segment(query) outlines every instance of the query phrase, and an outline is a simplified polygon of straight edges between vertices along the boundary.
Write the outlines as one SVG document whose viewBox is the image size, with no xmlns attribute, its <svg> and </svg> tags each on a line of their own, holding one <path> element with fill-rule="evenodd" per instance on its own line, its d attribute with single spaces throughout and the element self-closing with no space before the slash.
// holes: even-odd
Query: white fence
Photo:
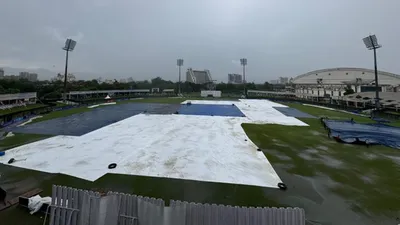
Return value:
<svg viewBox="0 0 400 225">
<path fill-rule="evenodd" d="M 221 97 L 221 91 L 201 91 L 201 97 L 211 97 L 209 96 L 216 97 Z"/>
<path fill-rule="evenodd" d="M 166 207 L 164 201 L 160 199 L 139 196 L 112 192 L 108 192 L 106 196 L 101 197 L 100 193 L 59 186 L 53 186 L 52 201 L 50 208 L 50 225 L 160 225 L 267 225 L 305 225 L 305 213 L 303 209 L 297 208 L 261 208 L 230 206 L 210 204 L 201 204 L 184 202 L 171 200 L 169 207 Z"/>
</svg>

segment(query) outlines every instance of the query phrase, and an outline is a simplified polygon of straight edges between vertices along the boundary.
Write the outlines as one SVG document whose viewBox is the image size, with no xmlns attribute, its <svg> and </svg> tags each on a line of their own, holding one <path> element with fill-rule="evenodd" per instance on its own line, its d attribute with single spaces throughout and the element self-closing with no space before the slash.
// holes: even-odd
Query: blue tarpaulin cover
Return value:
<svg viewBox="0 0 400 225">
<path fill-rule="evenodd" d="M 240 117 L 244 117 L 245 115 L 234 105 L 222 105 L 200 104 L 182 104 L 178 111 L 180 113 L 178 114 L 189 115 L 196 115 L 217 116 L 221 116 Z"/>
<path fill-rule="evenodd" d="M 12 129 L 13 132 L 18 133 L 48 134 L 49 135 L 59 135 L 80 136 L 108 125 L 141 113 L 154 114 L 172 114 L 181 106 L 178 104 L 168 104 L 146 103 L 128 103 L 126 104 L 120 104 L 96 108 L 92 110 L 85 112 L 64 117 L 57 118 L 36 123 L 30 124 Z"/>
<path fill-rule="evenodd" d="M 342 141 L 347 143 L 362 142 L 368 144 L 379 144 L 388 146 L 394 148 L 400 149 L 400 128 L 378 123 L 372 124 L 364 124 L 356 123 L 351 121 L 331 120 L 324 120 L 325 125 L 330 129 L 330 133 L 332 137 L 338 138 Z"/>
<path fill-rule="evenodd" d="M 303 112 L 294 108 L 286 107 L 272 107 L 277 110 L 283 114 L 290 117 L 301 118 L 316 118 L 316 117 L 309 114 Z"/>
</svg>

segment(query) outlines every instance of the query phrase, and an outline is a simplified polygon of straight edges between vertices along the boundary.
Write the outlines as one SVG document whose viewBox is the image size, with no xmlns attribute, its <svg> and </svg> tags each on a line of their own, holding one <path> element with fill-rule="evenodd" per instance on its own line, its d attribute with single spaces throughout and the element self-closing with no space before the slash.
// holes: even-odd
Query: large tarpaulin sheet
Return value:
<svg viewBox="0 0 400 225">
<path fill-rule="evenodd" d="M 301 111 L 294 108 L 286 107 L 272 107 L 277 110 L 283 114 L 287 116 L 299 118 L 315 118 L 315 117 L 307 113 L 305 113 Z"/>
<path fill-rule="evenodd" d="M 400 149 L 400 128 L 378 123 L 374 124 L 362 124 L 351 121 L 329 120 L 324 120 L 325 124 L 330 130 L 331 136 L 338 138 L 342 141 L 348 143 L 362 142 L 368 144 L 379 144 L 388 146 L 394 148 Z"/>
<path fill-rule="evenodd" d="M 180 113 L 178 114 L 191 115 L 197 115 L 216 116 L 220 116 L 239 117 L 245 117 L 245 116 L 234 104 L 226 105 L 222 105 L 200 104 L 185 104 L 187 105 L 182 104 L 178 111 Z"/>
<path fill-rule="evenodd" d="M 120 104 L 104 107 L 96 108 L 90 111 L 85 112 L 64 117 L 57 118 L 20 127 L 16 127 L 12 131 L 16 133 L 28 133 L 52 135 L 59 135 L 80 136 L 119 121 L 141 113 L 152 114 L 172 114 L 181 106 L 178 104 L 167 104 L 145 103 L 129 103 L 127 104 Z"/>
</svg>

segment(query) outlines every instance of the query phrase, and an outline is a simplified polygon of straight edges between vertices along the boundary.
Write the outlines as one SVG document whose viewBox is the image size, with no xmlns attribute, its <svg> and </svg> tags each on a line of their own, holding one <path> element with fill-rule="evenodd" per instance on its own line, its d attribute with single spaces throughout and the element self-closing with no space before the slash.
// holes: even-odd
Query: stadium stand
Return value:
<svg viewBox="0 0 400 225">
<path fill-rule="evenodd" d="M 37 93 L 35 92 L 31 92 L 27 93 L 8 94 L 4 94 L 0 95 L 0 110 L 13 109 L 11 108 L 25 106 L 31 104 L 35 104 L 37 99 Z"/>
</svg>

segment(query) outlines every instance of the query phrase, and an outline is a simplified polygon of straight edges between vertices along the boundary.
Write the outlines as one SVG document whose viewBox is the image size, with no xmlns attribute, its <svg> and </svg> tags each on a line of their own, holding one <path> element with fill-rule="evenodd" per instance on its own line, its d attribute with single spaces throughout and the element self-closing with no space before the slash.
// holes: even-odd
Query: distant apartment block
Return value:
<svg viewBox="0 0 400 225">
<path fill-rule="evenodd" d="M 114 84 L 115 80 L 109 79 L 107 79 L 103 81 L 103 83 L 112 84 Z"/>
<path fill-rule="evenodd" d="M 19 75 L 19 79 L 26 79 L 30 81 L 37 81 L 38 75 L 39 74 L 34 73 L 24 72 L 20 72 Z"/>
<path fill-rule="evenodd" d="M 289 78 L 287 77 L 280 77 L 279 80 L 279 84 L 288 84 L 289 82 Z"/>
<path fill-rule="evenodd" d="M 186 81 L 191 83 L 200 84 L 210 83 L 213 82 L 211 75 L 209 70 L 194 70 L 191 68 L 189 68 L 186 73 Z"/>
<path fill-rule="evenodd" d="M 276 80 L 272 80 L 268 83 L 273 84 L 288 84 L 290 80 L 288 77 L 278 77 L 280 78 Z"/>
<path fill-rule="evenodd" d="M 269 83 L 272 84 L 279 84 L 279 80 L 270 80 Z"/>
<path fill-rule="evenodd" d="M 1 67 L 0 69 L 0 79 L 6 79 L 13 80 L 26 79 L 30 81 L 37 81 L 38 77 L 38 74 L 34 73 L 24 72 L 20 72 L 19 75 L 5 75 L 4 71 Z"/>
<path fill-rule="evenodd" d="M 233 84 L 239 84 L 243 83 L 242 75 L 240 74 L 228 74 L 228 83 Z"/>
</svg>

